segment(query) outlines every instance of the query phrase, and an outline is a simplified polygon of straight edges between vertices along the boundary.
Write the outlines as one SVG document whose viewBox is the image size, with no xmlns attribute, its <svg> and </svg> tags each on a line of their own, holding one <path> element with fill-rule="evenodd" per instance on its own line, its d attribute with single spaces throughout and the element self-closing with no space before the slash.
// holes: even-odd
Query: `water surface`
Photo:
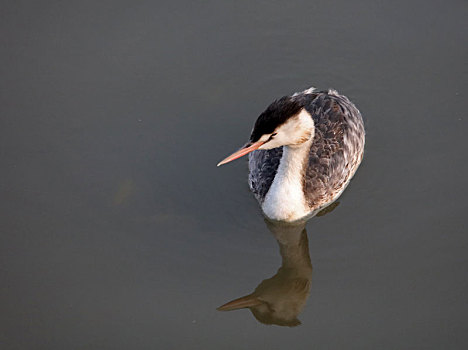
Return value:
<svg viewBox="0 0 468 350">
<path fill-rule="evenodd" d="M 467 78 L 467 4 L 462 1 L 423 1 L 363 2 L 335 1 L 165 2 L 164 1 L 13 2 L 2 5 L 0 73 L 0 248 L 0 341 L 2 349 L 315 349 L 465 349 L 468 343 L 466 188 Z M 276 275 L 283 262 L 279 243 L 265 223 L 254 197 L 248 192 L 246 159 L 216 169 L 216 163 L 247 140 L 254 120 L 273 99 L 312 86 L 337 89 L 355 102 L 365 118 L 367 137 L 365 160 L 334 211 L 307 223 L 308 252 L 313 269 L 305 302 L 297 317 L 301 325 L 289 327 L 262 324 L 247 310 L 220 312 L 215 307 L 252 292 L 263 281 Z"/>
</svg>

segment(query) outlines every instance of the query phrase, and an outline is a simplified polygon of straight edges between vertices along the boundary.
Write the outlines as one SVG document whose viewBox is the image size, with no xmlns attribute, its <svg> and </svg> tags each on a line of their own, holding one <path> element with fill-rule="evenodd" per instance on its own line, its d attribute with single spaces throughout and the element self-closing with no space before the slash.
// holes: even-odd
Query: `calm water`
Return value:
<svg viewBox="0 0 468 350">
<path fill-rule="evenodd" d="M 467 3 L 463 1 L 360 1 L 326 1 L 184 2 L 133 1 L 17 2 L 3 3 L 0 18 L 1 45 L 0 68 L 0 348 L 7 349 L 465 349 L 468 344 L 468 261 L 466 136 L 467 132 Z M 333 212 L 308 222 L 306 231 L 267 226 L 246 183 L 246 159 L 216 169 L 217 162 L 246 141 L 256 116 L 275 98 L 313 85 L 321 89 L 333 87 L 354 100 L 365 118 L 367 133 L 365 161 Z M 248 309 L 221 313 L 215 308 L 231 300 L 252 293 L 256 288 L 283 312 L 279 317 L 292 319 L 299 311 L 297 328 L 261 324 Z"/>
</svg>

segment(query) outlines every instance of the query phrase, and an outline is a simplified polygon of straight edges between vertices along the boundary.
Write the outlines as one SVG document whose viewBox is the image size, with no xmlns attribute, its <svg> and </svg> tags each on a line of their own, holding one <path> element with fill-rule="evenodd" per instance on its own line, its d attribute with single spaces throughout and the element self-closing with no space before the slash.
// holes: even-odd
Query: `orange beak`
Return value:
<svg viewBox="0 0 468 350">
<path fill-rule="evenodd" d="M 225 164 L 241 157 L 257 149 L 265 143 L 265 141 L 258 141 L 254 143 L 248 143 L 243 147 L 229 156 L 224 159 L 216 165 L 219 166 Z"/>
<path fill-rule="evenodd" d="M 231 301 L 217 308 L 218 311 L 230 311 L 239 309 L 244 308 L 249 308 L 257 306 L 263 303 L 262 302 L 262 301 L 256 297 L 250 294 L 250 295 L 245 296 Z"/>
</svg>

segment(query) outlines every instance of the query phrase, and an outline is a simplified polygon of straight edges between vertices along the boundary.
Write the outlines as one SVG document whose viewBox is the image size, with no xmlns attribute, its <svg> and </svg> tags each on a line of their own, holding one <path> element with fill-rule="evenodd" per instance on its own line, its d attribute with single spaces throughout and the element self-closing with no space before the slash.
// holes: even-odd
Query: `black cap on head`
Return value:
<svg viewBox="0 0 468 350">
<path fill-rule="evenodd" d="M 271 133 L 280 125 L 287 121 L 291 117 L 297 114 L 304 107 L 306 102 L 303 98 L 299 98 L 290 96 L 285 96 L 271 103 L 264 112 L 257 119 L 251 134 L 250 141 L 255 142 L 259 140 L 262 135 Z"/>
</svg>

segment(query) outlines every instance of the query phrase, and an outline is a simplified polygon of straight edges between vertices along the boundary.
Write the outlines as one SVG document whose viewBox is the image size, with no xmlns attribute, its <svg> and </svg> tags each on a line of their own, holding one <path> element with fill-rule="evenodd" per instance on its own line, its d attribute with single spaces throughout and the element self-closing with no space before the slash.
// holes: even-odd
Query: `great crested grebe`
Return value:
<svg viewBox="0 0 468 350">
<path fill-rule="evenodd" d="M 297 317 L 304 308 L 310 292 L 313 269 L 309 252 L 308 238 L 305 226 L 307 221 L 301 220 L 294 223 L 275 221 L 271 221 L 265 220 L 267 226 L 278 242 L 282 260 L 282 264 L 275 275 L 262 281 L 251 294 L 235 299 L 217 308 L 220 311 L 229 311 L 248 308 L 260 323 L 292 327 L 302 324 Z"/>
<path fill-rule="evenodd" d="M 294 221 L 313 215 L 336 200 L 345 189 L 358 167 L 363 157 L 365 138 L 365 132 L 362 117 L 359 111 L 349 99 L 333 90 L 319 91 L 312 88 L 296 93 L 291 96 L 285 96 L 273 102 L 256 120 L 249 141 L 239 150 L 221 161 L 218 166 L 229 162 L 249 153 L 249 186 L 260 204 L 265 215 L 271 219 L 281 221 Z"/>
</svg>

